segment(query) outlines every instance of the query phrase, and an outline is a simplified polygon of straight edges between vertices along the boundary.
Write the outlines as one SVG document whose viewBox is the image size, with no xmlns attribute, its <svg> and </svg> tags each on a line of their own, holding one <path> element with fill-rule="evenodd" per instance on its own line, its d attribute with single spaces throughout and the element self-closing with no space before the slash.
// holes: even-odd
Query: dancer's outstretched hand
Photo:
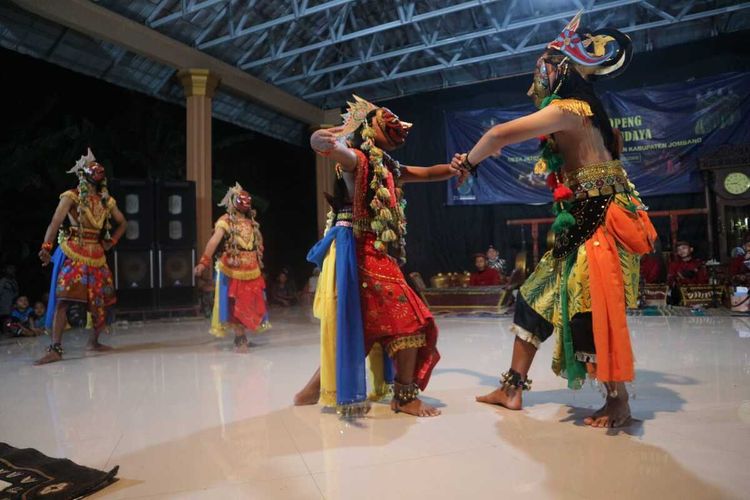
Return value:
<svg viewBox="0 0 750 500">
<path fill-rule="evenodd" d="M 198 264 L 194 269 L 194 274 L 196 277 L 201 276 L 204 272 L 206 268 L 203 264 Z"/>
<path fill-rule="evenodd" d="M 316 151 L 325 153 L 333 149 L 339 138 L 339 133 L 343 130 L 342 126 L 325 129 L 321 129 L 312 134 L 310 138 L 310 146 Z"/>
<path fill-rule="evenodd" d="M 466 170 L 463 163 L 467 155 L 467 153 L 456 153 L 452 159 L 451 162 L 451 167 L 457 169 L 462 170 Z"/>
<path fill-rule="evenodd" d="M 469 171 L 463 168 L 457 168 L 452 163 L 449 167 L 450 171 L 453 175 L 453 176 L 458 178 L 457 181 L 457 186 L 459 187 L 465 182 L 469 175 Z"/>
<path fill-rule="evenodd" d="M 41 249 L 38 255 L 42 263 L 42 266 L 46 266 L 50 263 L 51 259 L 51 256 L 49 251 L 45 249 Z"/>
</svg>

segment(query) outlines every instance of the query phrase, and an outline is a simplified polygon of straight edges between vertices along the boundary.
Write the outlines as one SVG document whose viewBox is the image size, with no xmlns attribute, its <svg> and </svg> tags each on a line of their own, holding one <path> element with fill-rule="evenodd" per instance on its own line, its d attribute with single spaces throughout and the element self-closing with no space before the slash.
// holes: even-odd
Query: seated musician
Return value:
<svg viewBox="0 0 750 500">
<path fill-rule="evenodd" d="M 475 265 L 477 270 L 471 274 L 469 286 L 496 286 L 501 284 L 501 277 L 498 271 L 488 266 L 486 254 L 478 253 L 474 257 Z"/>
<path fill-rule="evenodd" d="M 694 249 L 692 245 L 686 241 L 678 241 L 676 247 L 676 254 L 669 264 L 667 278 L 667 282 L 672 291 L 672 304 L 678 304 L 681 295 L 679 292 L 680 287 L 695 285 L 707 285 L 709 282 L 709 277 L 703 261 L 697 258 L 693 257 Z"/>
</svg>

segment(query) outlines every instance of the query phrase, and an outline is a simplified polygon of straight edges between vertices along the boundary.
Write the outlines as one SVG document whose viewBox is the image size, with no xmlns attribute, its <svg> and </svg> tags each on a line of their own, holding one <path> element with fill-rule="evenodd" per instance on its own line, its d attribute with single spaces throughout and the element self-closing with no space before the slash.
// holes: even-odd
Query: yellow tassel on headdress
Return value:
<svg viewBox="0 0 750 500">
<path fill-rule="evenodd" d="M 386 246 L 384 242 L 383 244 L 383 241 L 377 240 L 373 243 L 373 247 L 378 251 L 383 252 L 386 250 Z"/>
<path fill-rule="evenodd" d="M 380 233 L 384 228 L 384 227 L 383 223 L 378 220 L 373 220 L 370 225 L 371 229 L 377 233 Z"/>
</svg>

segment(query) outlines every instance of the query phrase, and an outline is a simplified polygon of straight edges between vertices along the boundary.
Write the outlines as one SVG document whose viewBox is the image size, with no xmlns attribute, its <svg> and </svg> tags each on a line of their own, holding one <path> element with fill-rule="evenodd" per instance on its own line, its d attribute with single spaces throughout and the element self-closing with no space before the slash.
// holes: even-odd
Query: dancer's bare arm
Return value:
<svg viewBox="0 0 750 500">
<path fill-rule="evenodd" d="M 357 168 L 358 159 L 355 152 L 339 140 L 338 133 L 342 130 L 342 126 L 326 129 L 320 129 L 313 133 L 310 138 L 310 145 L 315 152 L 320 155 L 329 158 L 333 161 L 341 165 L 342 169 L 346 171 L 353 171 Z"/>
<path fill-rule="evenodd" d="M 459 177 L 459 183 L 463 182 L 464 177 L 467 175 L 467 171 L 455 167 L 450 164 L 439 164 L 428 167 L 408 166 L 402 166 L 401 182 L 434 182 L 443 181 L 455 177 Z"/>
<path fill-rule="evenodd" d="M 112 241 L 118 242 L 122 236 L 125 232 L 127 227 L 127 221 L 122 213 L 116 205 L 112 208 L 111 213 L 112 217 L 117 224 L 117 228 L 112 236 Z M 113 243 L 105 241 L 103 244 L 104 250 L 108 250 L 113 247 Z"/>
<path fill-rule="evenodd" d="M 534 113 L 493 127 L 487 131 L 470 151 L 467 158 L 470 164 L 476 165 L 488 157 L 500 153 L 503 147 L 544 135 L 548 135 L 580 127 L 583 118 L 572 113 L 568 113 L 555 106 L 548 106 L 543 109 Z M 462 159 L 462 155 L 456 155 L 451 163 L 455 167 L 459 167 Z"/>
<path fill-rule="evenodd" d="M 212 236 L 209 240 L 206 246 L 203 254 L 212 258 L 217 248 L 222 241 L 225 234 L 224 230 L 220 227 L 216 227 Z M 206 269 L 206 265 L 199 263 L 194 270 L 194 274 L 197 276 L 201 275 Z"/>
<path fill-rule="evenodd" d="M 65 196 L 61 198 L 45 234 L 43 243 L 53 243 L 61 225 L 70 211 L 74 204 L 72 200 L 69 197 Z M 39 258 L 41 259 L 43 267 L 44 266 L 48 265 L 51 259 L 51 255 L 47 249 L 43 248 L 39 253 Z"/>
</svg>

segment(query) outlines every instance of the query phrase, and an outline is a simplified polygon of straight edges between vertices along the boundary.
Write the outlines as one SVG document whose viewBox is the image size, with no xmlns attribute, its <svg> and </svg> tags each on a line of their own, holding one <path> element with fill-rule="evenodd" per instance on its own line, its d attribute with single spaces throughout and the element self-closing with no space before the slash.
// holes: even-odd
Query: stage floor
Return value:
<svg viewBox="0 0 750 500">
<path fill-rule="evenodd" d="M 33 359 L 41 355 L 49 339 L 4 339 L 0 346 L 0 440 L 103 470 L 120 464 L 120 481 L 92 498 L 413 499 L 583 498 L 747 498 L 750 479 L 750 318 L 720 317 L 630 317 L 637 359 L 633 427 L 618 431 L 585 428 L 577 423 L 603 400 L 592 386 L 573 393 L 548 369 L 552 344 L 542 347 L 530 377 L 535 381 L 523 411 L 511 412 L 474 402 L 474 395 L 488 391 L 509 364 L 512 342 L 509 318 L 439 318 L 441 359 L 425 396 L 442 407 L 443 416 L 426 420 L 392 413 L 385 404 L 376 404 L 368 418 L 345 422 L 317 406 L 291 407 L 292 396 L 308 379 L 318 363 L 318 326 L 305 310 L 272 310 L 273 330 L 253 338 L 249 355 L 232 354 L 230 340 L 215 340 L 207 334 L 208 321 L 155 322 L 118 328 L 104 340 L 118 348 L 113 354 L 83 356 L 84 332 L 70 332 L 66 337 L 66 361 L 42 367 L 30 366 Z"/>
</svg>

